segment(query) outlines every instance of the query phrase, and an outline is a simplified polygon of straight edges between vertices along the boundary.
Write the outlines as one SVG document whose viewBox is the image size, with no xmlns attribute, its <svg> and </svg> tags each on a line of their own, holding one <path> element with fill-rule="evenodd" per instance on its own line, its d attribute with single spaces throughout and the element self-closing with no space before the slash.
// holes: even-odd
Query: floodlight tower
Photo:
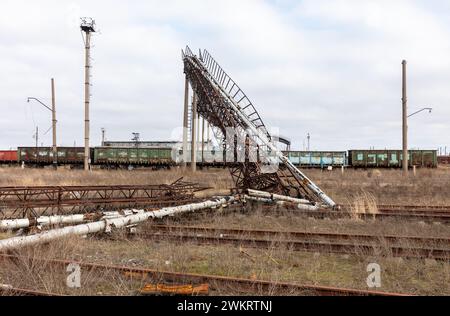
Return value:
<svg viewBox="0 0 450 316">
<path fill-rule="evenodd" d="M 81 29 L 82 33 L 85 46 L 85 144 L 84 165 L 84 169 L 89 171 L 90 159 L 89 143 L 90 129 L 90 118 L 89 114 L 90 96 L 90 59 L 91 37 L 92 33 L 96 32 L 95 27 L 95 21 L 91 18 L 81 18 Z"/>
</svg>

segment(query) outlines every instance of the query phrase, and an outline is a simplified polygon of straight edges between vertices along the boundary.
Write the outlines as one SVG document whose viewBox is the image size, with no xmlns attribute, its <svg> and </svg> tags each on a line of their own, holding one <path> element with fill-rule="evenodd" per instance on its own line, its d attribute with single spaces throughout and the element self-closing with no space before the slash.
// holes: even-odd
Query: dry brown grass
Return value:
<svg viewBox="0 0 450 316">
<path fill-rule="evenodd" d="M 339 169 L 331 172 L 312 169 L 303 171 L 339 204 L 349 203 L 364 192 L 371 199 L 381 204 L 450 205 L 450 168 L 441 168 L 439 169 L 418 169 L 416 178 L 411 174 L 408 178 L 403 177 L 400 170 L 347 170 L 343 176 Z M 167 184 L 183 177 L 188 181 L 193 181 L 214 188 L 202 195 L 221 194 L 227 194 L 234 185 L 227 169 L 213 169 L 205 170 L 194 173 L 177 168 L 170 170 L 135 170 L 131 171 L 117 170 L 98 170 L 86 173 L 80 170 L 61 170 L 57 172 L 47 169 L 36 169 L 0 168 L 0 186 L 13 186 L 64 185 L 111 185 L 118 184 L 123 185 L 130 184 Z"/>
<path fill-rule="evenodd" d="M 356 220 L 359 219 L 361 214 L 377 214 L 378 212 L 377 201 L 374 195 L 364 190 L 360 190 L 362 191 L 358 193 L 351 198 L 347 204 L 349 205 L 348 211 L 350 214 L 351 218 Z"/>
<path fill-rule="evenodd" d="M 135 170 L 131 171 L 119 170 L 98 170 L 87 172 L 80 170 L 70 170 L 60 169 L 56 172 L 50 169 L 30 169 L 10 168 L 0 168 L 0 186 L 35 186 L 58 185 L 66 186 L 77 185 L 140 185 L 169 184 L 177 180 L 182 177 L 187 181 L 197 182 L 203 185 L 213 188 L 213 190 L 207 191 L 206 194 L 229 194 L 229 190 L 233 185 L 228 170 L 220 169 L 213 169 L 196 173 L 187 170 L 185 171 L 180 168 L 175 168 L 171 170 Z M 205 195 L 205 191 L 201 194 Z"/>
<path fill-rule="evenodd" d="M 344 175 L 337 171 L 332 172 L 316 170 L 307 170 L 306 173 L 329 195 L 338 203 L 343 204 L 362 191 L 370 193 L 379 204 L 414 204 L 427 206 L 428 205 L 450 205 L 450 169 L 446 168 L 440 168 L 438 169 L 419 169 L 415 178 L 412 173 L 407 177 L 403 177 L 401 170 L 382 169 L 378 170 L 346 170 Z"/>
</svg>

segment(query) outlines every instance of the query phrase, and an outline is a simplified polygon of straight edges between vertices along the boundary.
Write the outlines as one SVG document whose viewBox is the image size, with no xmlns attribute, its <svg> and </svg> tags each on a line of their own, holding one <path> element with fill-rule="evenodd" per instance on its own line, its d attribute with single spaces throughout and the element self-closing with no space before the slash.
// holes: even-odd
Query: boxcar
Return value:
<svg viewBox="0 0 450 316">
<path fill-rule="evenodd" d="M 17 153 L 17 149 L 16 151 L 12 150 L 1 150 L 0 153 L 0 163 L 4 164 L 7 163 L 9 164 L 18 162 Z"/>
<path fill-rule="evenodd" d="M 340 167 L 345 166 L 346 162 L 346 151 L 341 152 L 333 151 L 329 152 L 317 151 L 288 151 L 284 153 L 293 164 L 300 167 L 313 168 L 325 168 L 329 166 Z"/>
<path fill-rule="evenodd" d="M 52 147 L 18 147 L 18 161 L 28 163 L 42 165 L 48 165 L 53 163 L 53 151 Z M 57 147 L 57 160 L 59 165 L 63 165 L 67 164 L 74 165 L 79 165 L 84 163 L 84 147 Z M 92 155 L 92 149 L 91 151 L 91 157 Z"/>
<path fill-rule="evenodd" d="M 208 166 L 224 166 L 224 151 L 216 149 L 207 150 L 205 149 L 202 154 L 202 150 L 197 150 L 196 157 L 197 163 L 201 165 Z M 183 160 L 183 150 L 179 149 L 176 153 L 175 158 L 173 154 L 172 155 L 173 160 L 177 164 L 181 164 Z M 191 160 L 191 150 L 187 150 L 187 162 L 189 163 Z M 201 158 L 203 153 L 203 159 Z"/>
<path fill-rule="evenodd" d="M 450 164 L 450 156 L 438 156 L 438 164 L 446 165 Z"/>
<path fill-rule="evenodd" d="M 107 165 L 115 165 L 119 166 L 122 165 L 126 166 L 133 165 L 172 165 L 174 162 L 172 158 L 172 148 L 122 148 L 100 147 L 96 147 L 94 150 L 94 164 Z"/>
<path fill-rule="evenodd" d="M 349 150 L 348 159 L 349 165 L 355 168 L 402 168 L 403 151 L 399 150 Z M 409 166 L 426 167 L 433 168 L 437 167 L 437 150 L 410 150 L 408 153 L 408 161 Z"/>
</svg>

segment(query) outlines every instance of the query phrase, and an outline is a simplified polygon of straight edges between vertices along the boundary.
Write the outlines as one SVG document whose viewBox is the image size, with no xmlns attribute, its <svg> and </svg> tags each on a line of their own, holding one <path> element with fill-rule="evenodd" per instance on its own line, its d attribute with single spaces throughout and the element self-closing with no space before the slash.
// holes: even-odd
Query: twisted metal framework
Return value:
<svg viewBox="0 0 450 316">
<path fill-rule="evenodd" d="M 170 185 L 133 185 L 119 186 L 115 185 L 103 186 L 59 186 L 37 187 L 6 187 L 0 188 L 0 218 L 23 218 L 53 215 L 89 213 L 101 210 L 112 210 L 125 207 L 129 208 L 144 207 L 150 208 L 181 205 L 195 201 L 194 193 L 207 189 L 195 183 L 185 182 L 180 179 Z"/>
<path fill-rule="evenodd" d="M 223 142 L 224 150 L 228 150 L 227 157 L 234 157 L 235 163 L 229 168 L 238 192 L 242 192 L 248 189 L 252 189 L 309 199 L 312 202 L 317 202 L 327 206 L 334 207 L 335 203 L 310 180 L 291 163 L 274 144 L 272 137 L 253 104 L 240 87 L 236 84 L 206 50 L 198 55 L 193 54 L 190 48 L 186 47 L 182 54 L 184 65 L 184 72 L 197 98 L 197 110 L 200 116 L 209 122 L 213 128 L 216 139 Z M 234 146 L 227 146 L 227 132 L 230 128 L 234 130 Z M 267 172 L 265 167 L 275 161 L 279 168 L 271 172 Z M 238 153 L 245 153 L 245 158 L 243 162 L 237 164 Z M 242 145 L 237 139 L 245 140 Z"/>
</svg>

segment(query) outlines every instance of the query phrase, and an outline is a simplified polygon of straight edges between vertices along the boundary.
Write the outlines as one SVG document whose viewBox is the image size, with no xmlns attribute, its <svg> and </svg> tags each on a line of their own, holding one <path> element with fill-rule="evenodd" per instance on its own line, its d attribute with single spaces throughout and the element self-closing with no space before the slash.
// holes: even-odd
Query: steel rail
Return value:
<svg viewBox="0 0 450 316">
<path fill-rule="evenodd" d="M 77 264 L 81 267 L 86 269 L 108 271 L 114 271 L 124 273 L 127 277 L 145 279 L 162 280 L 166 282 L 179 282 L 206 283 L 210 284 L 213 289 L 234 287 L 243 292 L 248 293 L 255 293 L 259 294 L 263 292 L 267 295 L 271 295 L 279 291 L 286 293 L 298 293 L 298 292 L 323 296 L 414 296 L 411 294 L 362 290 L 345 288 L 311 285 L 283 282 L 278 282 L 263 280 L 257 280 L 234 277 L 214 275 L 174 272 L 143 268 L 107 265 L 67 260 L 51 259 L 30 258 L 28 259 L 52 265 L 65 267 L 70 264 Z M 20 258 L 19 256 L 0 254 L 0 258 L 7 260 L 14 260 Z"/>
</svg>

